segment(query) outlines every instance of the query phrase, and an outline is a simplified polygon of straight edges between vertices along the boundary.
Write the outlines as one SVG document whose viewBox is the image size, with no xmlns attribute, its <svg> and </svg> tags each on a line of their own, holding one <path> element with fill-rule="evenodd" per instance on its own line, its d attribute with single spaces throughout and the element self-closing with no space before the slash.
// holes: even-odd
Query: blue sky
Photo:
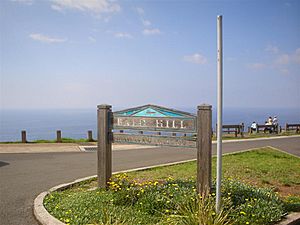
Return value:
<svg viewBox="0 0 300 225">
<path fill-rule="evenodd" d="M 137 106 L 150 103 L 171 107 L 194 107 L 202 103 L 216 104 L 216 25 L 217 15 L 223 15 L 224 56 L 224 107 L 275 107 L 300 108 L 300 1 L 143 1 L 73 0 L 4 0 L 0 2 L 1 68 L 1 108 L 7 109 L 60 108 L 94 108 L 97 104 L 107 103 L 119 107 Z"/>
</svg>

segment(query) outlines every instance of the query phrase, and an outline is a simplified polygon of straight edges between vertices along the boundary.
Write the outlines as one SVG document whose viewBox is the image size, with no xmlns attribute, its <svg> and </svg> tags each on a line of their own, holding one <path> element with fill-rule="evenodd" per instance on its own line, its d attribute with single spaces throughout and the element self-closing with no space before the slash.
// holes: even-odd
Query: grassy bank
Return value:
<svg viewBox="0 0 300 225">
<path fill-rule="evenodd" d="M 80 139 L 66 138 L 62 138 L 62 142 L 60 143 L 86 143 L 91 142 L 87 139 L 83 139 L 85 138 Z M 32 144 L 41 143 L 57 143 L 57 141 L 55 140 L 48 140 L 40 139 L 42 140 L 36 140 L 28 141 L 26 142 Z M 23 143 L 20 141 L 17 141 L 13 142 L 0 142 L 0 144 L 14 144 Z M 92 142 L 96 142 L 94 139 Z"/>
<path fill-rule="evenodd" d="M 110 187 L 108 191 L 96 189 L 96 180 L 87 181 L 70 189 L 60 192 L 55 192 L 46 197 L 44 204 L 48 211 L 63 222 L 73 224 L 151 224 L 197 224 L 201 222 L 205 224 L 272 224 L 279 220 L 286 211 L 300 210 L 300 159 L 268 147 L 247 152 L 223 156 L 223 173 L 224 181 L 222 189 L 224 207 L 222 213 L 217 215 L 214 210 L 215 199 L 213 190 L 212 195 L 205 200 L 198 198 L 195 189 L 196 162 L 193 162 L 130 173 L 115 175 L 110 183 Z M 212 166 L 215 168 L 215 158 Z M 214 177 L 216 171 L 213 169 Z"/>
</svg>

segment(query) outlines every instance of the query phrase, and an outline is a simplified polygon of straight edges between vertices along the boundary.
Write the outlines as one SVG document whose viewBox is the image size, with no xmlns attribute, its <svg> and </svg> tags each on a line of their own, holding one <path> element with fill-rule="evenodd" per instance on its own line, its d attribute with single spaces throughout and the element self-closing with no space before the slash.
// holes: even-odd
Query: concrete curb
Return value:
<svg viewBox="0 0 300 225">
<path fill-rule="evenodd" d="M 97 177 L 97 175 L 77 179 L 73 182 L 61 184 L 51 188 L 47 191 L 41 193 L 36 197 L 34 201 L 33 212 L 36 219 L 41 225 L 65 225 L 65 224 L 54 217 L 46 210 L 43 204 L 44 198 L 49 194 L 52 192 L 57 191 L 61 191 L 71 187 L 76 184 L 84 181 L 92 179 Z M 187 160 L 176 162 L 157 165 L 132 169 L 115 172 L 112 174 L 124 173 L 129 172 L 140 171 L 153 168 L 173 165 L 180 164 L 192 161 L 195 161 L 195 159 L 191 159 L 193 160 Z"/>
<path fill-rule="evenodd" d="M 294 213 L 288 214 L 282 221 L 276 224 L 277 225 L 296 225 L 300 223 L 300 212 L 296 212 Z"/>
<path fill-rule="evenodd" d="M 61 184 L 51 188 L 47 191 L 41 193 L 35 198 L 33 212 L 36 219 L 41 225 L 65 225 L 65 224 L 54 217 L 46 210 L 43 204 L 44 198 L 49 194 L 52 192 L 57 191 L 61 191 L 71 187 L 76 184 L 85 181 L 92 179 L 97 177 L 97 175 L 92 175 L 94 176 L 90 176 L 74 180 L 73 182 Z M 132 169 L 115 172 L 112 174 L 124 173 L 138 171 L 160 167 L 167 166 L 175 165 L 184 163 L 189 162 L 195 161 L 197 159 L 189 159 L 191 160 L 187 160 L 169 163 L 162 164 L 151 166 L 143 167 Z M 298 213 L 292 213 L 286 216 L 284 220 L 278 223 L 277 225 L 297 225 L 300 221 L 300 213 L 296 212 Z M 242 152 L 252 151 L 258 148 L 251 148 L 253 149 L 249 149 L 230 153 L 226 153 L 222 155 L 230 155 Z"/>
</svg>

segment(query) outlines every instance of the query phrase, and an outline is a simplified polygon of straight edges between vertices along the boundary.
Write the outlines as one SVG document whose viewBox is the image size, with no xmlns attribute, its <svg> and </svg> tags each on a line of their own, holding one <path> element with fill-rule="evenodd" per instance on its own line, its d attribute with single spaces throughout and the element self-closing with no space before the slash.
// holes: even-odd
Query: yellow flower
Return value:
<svg viewBox="0 0 300 225">
<path fill-rule="evenodd" d="M 246 222 L 246 224 L 251 224 L 248 222 Z"/>
</svg>

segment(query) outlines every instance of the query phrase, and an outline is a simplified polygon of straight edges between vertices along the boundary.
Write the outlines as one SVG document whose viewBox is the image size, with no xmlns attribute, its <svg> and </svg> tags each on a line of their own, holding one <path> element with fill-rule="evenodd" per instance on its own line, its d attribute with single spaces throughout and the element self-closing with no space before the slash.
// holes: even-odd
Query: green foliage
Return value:
<svg viewBox="0 0 300 225">
<path fill-rule="evenodd" d="M 277 150 L 271 147 L 263 147 L 255 150 L 227 155 L 223 156 L 223 177 L 228 178 L 233 178 L 235 179 L 253 183 L 260 186 L 267 187 L 279 187 L 280 185 L 293 187 L 300 184 L 300 160 L 299 158 Z M 175 179 L 179 179 L 182 177 L 191 177 L 192 175 L 196 176 L 196 162 L 190 162 L 188 163 L 181 164 L 165 167 L 160 167 L 149 170 L 134 172 L 129 174 L 130 178 L 138 177 L 142 179 L 146 179 L 149 177 L 157 179 L 164 179 L 170 176 L 174 177 Z M 216 174 L 216 158 L 213 158 L 212 173 L 214 177 Z"/>
<path fill-rule="evenodd" d="M 269 189 L 263 189 L 257 188 L 232 180 L 227 180 L 222 187 L 222 197 L 223 206 L 219 214 L 215 212 L 215 194 L 213 193 L 205 198 L 199 197 L 196 192 L 196 183 L 192 180 L 175 180 L 170 177 L 165 180 L 149 181 L 138 181 L 129 179 L 126 174 L 118 174 L 110 181 L 108 190 L 91 190 L 86 188 L 86 184 L 84 184 L 84 188 L 76 187 L 72 189 L 59 192 L 52 193 L 45 198 L 44 204 L 48 211 L 57 218 L 66 223 L 75 224 L 125 224 L 129 225 L 144 224 L 152 224 L 163 225 L 167 224 L 190 225 L 196 225 L 205 224 L 209 225 L 234 224 L 271 224 L 275 221 L 279 221 L 284 213 L 283 203 L 276 194 Z"/>
<path fill-rule="evenodd" d="M 292 212 L 290 211 L 296 212 L 300 212 L 300 196 L 289 196 L 285 199 L 284 204 L 284 206 L 287 211 Z"/>
<path fill-rule="evenodd" d="M 223 224 L 251 224 L 262 225 L 273 224 L 280 219 L 287 211 L 300 211 L 300 197 L 290 196 L 282 201 L 277 194 L 270 189 L 278 184 L 283 185 L 287 184 L 296 190 L 299 184 L 299 172 L 300 164 L 299 158 L 277 151 L 272 148 L 266 147 L 257 150 L 224 156 L 223 161 L 224 182 L 222 188 L 222 210 L 220 214 L 215 213 L 215 195 L 213 190 L 210 197 L 203 200 L 197 196 L 195 180 L 196 168 L 196 163 L 194 162 L 131 173 L 114 175 L 109 184 L 109 189 L 106 191 L 95 189 L 97 183 L 95 179 L 83 182 L 67 190 L 52 193 L 45 198 L 45 206 L 50 213 L 65 223 L 76 224 L 101 224 L 128 225 L 149 224 L 164 225 Z M 270 188 L 257 188 L 237 181 L 237 179 L 253 182 Z M 290 187 L 284 186 L 285 190 Z M 187 178 L 182 181 L 182 177 Z"/>
<path fill-rule="evenodd" d="M 219 213 L 216 213 L 215 208 L 215 196 L 210 195 L 203 198 L 199 196 L 195 199 L 190 199 L 186 202 L 178 202 L 178 215 L 171 215 L 167 220 L 168 224 L 173 225 L 203 225 L 201 224 L 210 225 L 230 225 L 234 223 L 233 219 L 229 217 L 229 213 L 233 210 L 230 208 L 228 208 L 228 202 L 223 202 L 223 206 L 220 209 Z M 223 207 L 227 204 L 227 208 Z"/>
<path fill-rule="evenodd" d="M 230 179 L 223 184 L 222 191 L 225 195 L 227 192 L 227 198 L 231 201 L 234 211 L 230 216 L 235 219 L 237 224 L 273 224 L 273 223 L 281 220 L 281 218 L 285 212 L 284 206 L 282 201 L 277 194 L 270 189 L 256 188 L 247 184 L 244 184 L 238 181 L 234 181 Z"/>
</svg>

